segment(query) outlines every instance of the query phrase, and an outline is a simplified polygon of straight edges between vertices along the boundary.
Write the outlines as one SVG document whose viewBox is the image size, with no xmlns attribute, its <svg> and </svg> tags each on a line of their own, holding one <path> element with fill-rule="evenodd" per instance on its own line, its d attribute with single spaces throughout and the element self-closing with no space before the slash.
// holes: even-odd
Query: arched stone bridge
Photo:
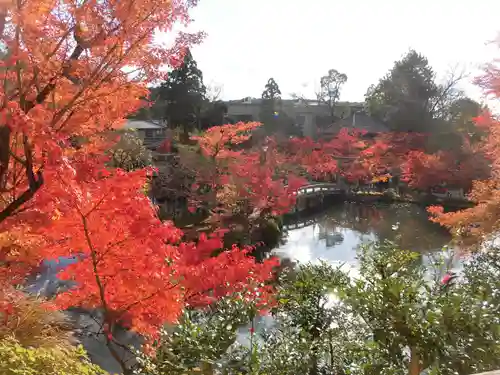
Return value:
<svg viewBox="0 0 500 375">
<path fill-rule="evenodd" d="M 303 186 L 297 190 L 298 191 L 293 194 L 299 197 L 309 197 L 321 195 L 337 194 L 342 192 L 343 190 L 338 184 L 334 183 L 311 183 L 311 184 Z"/>
</svg>

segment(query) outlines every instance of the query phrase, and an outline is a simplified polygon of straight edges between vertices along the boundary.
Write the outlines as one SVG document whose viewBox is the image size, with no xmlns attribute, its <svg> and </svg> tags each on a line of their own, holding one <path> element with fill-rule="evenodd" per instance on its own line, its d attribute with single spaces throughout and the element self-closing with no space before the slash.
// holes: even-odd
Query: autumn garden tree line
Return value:
<svg viewBox="0 0 500 375">
<path fill-rule="evenodd" d="M 291 136 L 295 138 L 289 143 L 302 142 L 300 146 L 302 155 L 295 155 L 307 169 L 307 163 L 320 166 L 306 177 L 310 179 L 332 179 L 339 167 L 338 155 L 356 159 L 349 171 L 340 172 L 351 182 L 367 183 L 390 175 L 404 181 L 412 188 L 428 192 L 430 188 L 442 185 L 469 191 L 471 180 L 487 178 L 490 170 L 488 162 L 476 145 L 486 133 L 486 128 L 475 126 L 474 119 L 488 108 L 470 98 L 460 89 L 460 83 L 468 77 L 454 70 L 444 78 L 438 77 L 425 57 L 411 49 L 375 84 L 368 88 L 365 98 L 365 112 L 373 119 L 386 126 L 389 131 L 377 134 L 364 134 L 358 130 L 342 131 L 332 139 L 304 140 L 295 122 L 283 109 L 281 91 L 277 82 L 272 78 L 267 82 L 262 93 L 260 119 L 263 124 L 261 131 L 254 133 L 254 138 L 271 136 L 286 148 L 287 139 Z M 131 117 L 137 119 L 165 120 L 169 126 L 182 129 L 182 143 L 189 143 L 189 133 L 206 130 L 215 125 L 236 122 L 226 115 L 227 107 L 214 92 L 214 88 L 207 88 L 203 82 L 203 75 L 190 52 L 185 57 L 182 66 L 172 71 L 165 82 L 150 88 L 148 104 Z M 317 119 L 319 129 L 331 127 L 348 114 L 349 110 L 339 102 L 343 85 L 347 82 L 348 76 L 332 68 L 327 74 L 319 79 L 319 89 L 314 100 L 326 108 L 325 115 Z M 331 156 L 332 149 L 334 154 L 329 164 L 327 159 L 318 161 L 314 154 Z M 353 141 L 355 137 L 359 140 L 351 149 L 346 140 Z M 301 94 L 294 94 L 294 98 L 307 102 Z"/>
<path fill-rule="evenodd" d="M 273 77 L 266 84 L 262 95 L 260 114 L 262 125 L 249 128 L 244 124 L 235 124 L 226 114 L 225 104 L 215 95 L 208 95 L 202 73 L 189 51 L 184 57 L 183 64 L 172 72 L 162 84 L 149 88 L 149 97 L 143 101 L 145 106 L 129 117 L 134 119 L 165 120 L 168 126 L 180 129 L 180 137 L 173 148 L 168 149 L 178 156 L 160 167 L 150 192 L 160 205 L 160 218 L 173 219 L 177 225 L 197 234 L 199 227 L 209 229 L 223 224 L 231 231 L 225 235 L 226 245 L 264 243 L 270 248 L 276 244 L 281 232 L 279 216 L 248 200 L 246 185 L 260 181 L 233 177 L 229 186 L 226 180 L 222 185 L 199 184 L 197 180 L 214 181 L 222 174 L 236 176 L 245 164 L 250 170 L 258 170 L 276 180 L 285 175 L 300 177 L 300 181 L 337 181 L 341 179 L 352 185 L 382 183 L 386 188 L 404 183 L 413 191 L 429 193 L 432 188 L 441 185 L 469 192 L 473 180 L 487 178 L 490 171 L 489 163 L 477 145 L 485 135 L 486 129 L 474 126 L 474 119 L 486 108 L 464 95 L 458 87 L 464 76 L 452 74 L 441 82 L 425 57 L 410 50 L 379 82 L 368 89 L 365 102 L 366 112 L 391 131 L 380 133 L 367 133 L 358 129 L 341 128 L 334 137 L 314 139 L 301 136 L 301 131 L 282 107 L 282 92 Z M 327 109 L 318 126 L 327 128 L 341 120 L 346 109 L 339 103 L 342 87 L 347 81 L 346 75 L 332 69 L 320 79 L 320 89 L 316 94 L 316 101 Z M 219 134 L 223 129 L 213 125 L 222 123 L 231 124 L 253 134 L 229 154 L 220 152 L 214 157 L 207 157 L 202 140 L 210 142 L 217 148 L 222 147 L 226 137 Z M 153 163 L 145 148 L 130 142 L 113 154 L 114 165 L 131 169 Z M 120 156 L 127 164 L 120 163 L 115 156 Z M 295 98 L 308 102 L 297 93 Z M 402 195 L 400 199 L 416 199 Z M 189 212 L 197 207 L 195 214 Z"/>
<path fill-rule="evenodd" d="M 262 228 L 262 221 L 278 217 L 293 207 L 294 193 L 309 176 L 341 175 L 372 178 L 393 168 L 393 160 L 408 156 L 410 140 L 418 143 L 420 135 L 390 134 L 388 138 L 368 139 L 361 133 L 344 130 L 327 143 L 297 137 L 282 143 L 272 137 L 253 138 L 258 123 L 219 124 L 188 140 L 189 127 L 181 133 L 187 146 L 179 149 L 183 163 L 191 163 L 185 178 L 189 211 L 203 211 L 206 228 L 190 233 L 163 219 L 149 197 L 154 171 L 140 163 L 127 170 L 114 167 L 125 155 L 111 151 L 118 140 L 111 135 L 124 124 L 124 119 L 138 114 L 154 83 L 165 81 L 164 64 L 174 68 L 166 83 L 185 73 L 189 48 L 201 41 L 203 34 L 180 34 L 168 48 L 155 39 L 156 32 L 170 32 L 175 23 L 189 23 L 189 12 L 197 1 L 24 1 L 0 3 L 0 33 L 5 54 L 1 63 L 0 154 L 0 367 L 1 373 L 103 374 L 75 345 L 71 324 L 61 313 L 72 308 L 100 311 L 98 335 L 124 374 L 224 373 L 229 374 L 287 374 L 392 373 L 467 373 L 498 367 L 498 254 L 495 250 L 471 259 L 459 283 L 426 282 L 423 268 L 414 262 L 415 255 L 384 242 L 360 250 L 362 278 L 353 280 L 341 270 L 305 265 L 278 275 L 279 260 L 273 257 L 258 260 L 251 256 L 257 237 L 228 242 L 226 236 L 236 229 L 245 234 Z M 472 196 L 478 203 L 474 208 L 450 214 L 431 208 L 436 220 L 476 245 L 496 234 L 499 225 L 496 219 L 498 120 L 486 112 L 476 121 L 487 133 L 475 143 L 491 166 L 491 178 L 473 183 Z M 60 271 L 59 277 L 73 285 L 47 301 L 25 294 L 26 279 L 46 260 L 57 260 L 68 257 L 77 260 Z M 249 328 L 250 346 L 237 346 L 234 342 L 237 328 L 263 313 L 272 312 L 278 327 L 264 337 Z M 207 103 L 202 96 L 197 108 L 183 101 L 182 86 L 164 95 L 167 105 L 189 106 L 189 112 L 169 113 L 171 122 L 193 124 Z M 405 98 L 393 99 L 391 85 L 382 82 L 373 89 L 373 106 L 386 121 L 401 121 L 402 114 L 386 108 L 387 103 L 399 104 Z M 132 352 L 117 334 L 121 328 L 138 333 L 143 341 L 141 353 Z M 491 65 L 480 83 L 491 93 L 498 96 L 498 69 Z M 270 81 L 264 100 L 275 101 L 279 94 Z M 125 350 L 137 357 L 133 362 L 121 356 Z M 331 102 L 339 96 L 333 91 L 324 97 Z M 333 291 L 342 303 L 330 303 Z M 322 79 L 325 87 L 336 87 L 334 83 Z M 352 157 L 347 165 L 338 162 L 347 156 Z M 192 84 L 203 91 L 201 83 Z"/>
</svg>

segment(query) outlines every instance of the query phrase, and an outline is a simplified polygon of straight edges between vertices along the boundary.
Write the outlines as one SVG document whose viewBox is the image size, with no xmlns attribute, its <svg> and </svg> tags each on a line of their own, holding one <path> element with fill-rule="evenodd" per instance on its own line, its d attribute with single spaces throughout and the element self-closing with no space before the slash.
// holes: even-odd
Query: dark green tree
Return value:
<svg viewBox="0 0 500 375">
<path fill-rule="evenodd" d="M 265 100 L 270 100 L 274 102 L 280 101 L 281 99 L 281 92 L 278 85 L 274 79 L 275 78 L 270 78 L 268 81 L 262 94 L 262 99 Z"/>
<path fill-rule="evenodd" d="M 265 86 L 265 88 L 262 94 L 262 98 L 260 114 L 260 120 L 263 124 L 267 134 L 275 134 L 278 130 L 278 120 L 281 104 L 281 92 L 278 85 L 274 79 L 270 78 Z"/>
<path fill-rule="evenodd" d="M 262 99 L 260 113 L 260 120 L 263 124 L 265 132 L 270 135 L 283 134 L 289 134 L 292 129 L 293 121 L 282 109 L 281 96 L 281 92 L 278 85 L 274 79 L 275 78 L 270 78 L 268 81 L 262 94 Z"/>
<path fill-rule="evenodd" d="M 475 125 L 474 118 L 480 115 L 485 108 L 479 103 L 469 98 L 460 98 L 451 103 L 448 109 L 449 120 L 455 130 L 461 134 L 469 137 L 474 141 L 480 139 L 483 134 Z"/>
<path fill-rule="evenodd" d="M 460 97 L 450 101 L 444 109 L 442 113 L 435 121 L 440 123 L 435 132 L 429 137 L 427 147 L 429 152 L 435 152 L 440 150 L 453 152 L 459 150 L 463 143 L 463 139 L 467 139 L 472 144 L 479 142 L 487 132 L 476 127 L 474 120 L 485 108 L 479 103 L 467 97 Z"/>
<path fill-rule="evenodd" d="M 168 126 L 172 128 L 181 127 L 183 132 L 183 141 L 188 140 L 190 131 L 199 126 L 202 107 L 205 100 L 206 88 L 203 82 L 203 75 L 192 55 L 189 50 L 185 55 L 183 65 L 172 71 L 169 75 L 167 80 L 160 86 L 159 90 L 158 100 L 162 101 L 165 105 L 165 109 L 164 118 L 167 122 Z"/>
<path fill-rule="evenodd" d="M 205 130 L 211 127 L 226 124 L 230 122 L 227 116 L 228 109 L 226 104 L 222 100 L 212 101 L 207 100 L 204 106 L 201 117 L 200 124 L 200 130 Z"/>
<path fill-rule="evenodd" d="M 458 83 L 464 78 L 463 74 L 451 73 L 444 82 L 438 83 L 435 73 L 426 58 L 412 49 L 400 60 L 395 62 L 394 66 L 385 77 L 380 80 L 378 84 L 370 87 L 365 97 L 366 108 L 371 116 L 384 123 L 393 131 L 408 132 L 420 132 L 429 134 L 427 141 L 426 152 L 449 151 L 454 152 L 461 149 L 464 139 L 474 143 L 480 139 L 484 134 L 475 127 L 473 119 L 484 109 L 480 104 L 469 98 L 458 87 Z"/>
<path fill-rule="evenodd" d="M 436 76 L 427 59 L 422 55 L 411 49 L 401 60 L 395 62 L 394 66 L 387 75 L 380 80 L 378 84 L 370 87 L 365 97 L 367 110 L 371 116 L 385 123 L 392 131 L 405 131 L 426 132 L 432 129 L 435 112 L 439 105 L 437 99 L 440 95 L 446 95 L 435 82 Z"/>
<path fill-rule="evenodd" d="M 166 106 L 165 102 L 160 97 L 160 93 L 161 87 L 150 87 L 148 97 L 143 98 L 144 102 L 144 106 L 138 111 L 129 117 L 131 119 L 157 122 L 164 119 L 166 111 Z"/>
</svg>

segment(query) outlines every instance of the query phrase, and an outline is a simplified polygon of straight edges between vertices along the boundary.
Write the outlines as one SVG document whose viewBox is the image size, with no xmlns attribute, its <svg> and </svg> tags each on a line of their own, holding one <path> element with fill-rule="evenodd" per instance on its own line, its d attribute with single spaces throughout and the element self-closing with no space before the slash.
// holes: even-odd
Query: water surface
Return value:
<svg viewBox="0 0 500 375">
<path fill-rule="evenodd" d="M 289 228 L 286 233 L 283 245 L 274 250 L 273 254 L 279 256 L 286 265 L 313 263 L 317 263 L 321 260 L 336 266 L 340 265 L 353 276 L 357 276 L 357 249 L 361 244 L 376 241 L 391 240 L 403 249 L 421 252 L 423 264 L 429 264 L 437 259 L 436 252 L 440 252 L 440 256 L 444 256 L 447 264 L 436 271 L 442 275 L 447 267 L 457 270 L 461 267 L 458 258 L 452 249 L 448 247 L 451 237 L 447 231 L 438 225 L 429 221 L 427 213 L 424 208 L 413 204 L 385 204 L 381 203 L 373 204 L 346 202 L 327 207 L 322 211 L 311 215 L 290 217 L 285 218 L 285 228 Z M 274 326 L 274 321 L 270 315 L 255 317 L 253 327 L 257 333 Z M 240 344 L 249 345 L 249 325 L 239 329 L 237 340 Z M 435 277 L 431 271 L 427 277 Z"/>
<path fill-rule="evenodd" d="M 429 221 L 428 216 L 424 208 L 413 204 L 369 204 L 346 202 L 331 206 L 323 211 L 307 217 L 296 216 L 285 221 L 285 227 L 290 229 L 286 232 L 285 243 L 273 252 L 279 257 L 300 263 L 317 262 L 321 259 L 333 264 L 344 263 L 356 266 L 356 250 L 361 244 L 379 240 L 389 240 L 394 242 L 401 248 L 420 252 L 426 255 L 442 249 L 449 244 L 451 238 L 447 231 L 438 225 Z"/>
</svg>

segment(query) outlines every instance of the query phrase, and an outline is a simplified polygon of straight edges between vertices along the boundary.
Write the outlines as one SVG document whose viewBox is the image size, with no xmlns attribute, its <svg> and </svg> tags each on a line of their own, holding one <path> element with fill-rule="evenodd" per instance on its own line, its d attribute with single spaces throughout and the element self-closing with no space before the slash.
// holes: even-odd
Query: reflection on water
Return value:
<svg viewBox="0 0 500 375">
<path fill-rule="evenodd" d="M 357 269 L 356 250 L 360 244 L 367 243 L 377 240 L 390 240 L 398 244 L 401 248 L 416 251 L 422 253 L 421 262 L 426 265 L 434 264 L 439 258 L 434 253 L 441 250 L 449 243 L 451 238 L 446 230 L 429 221 L 425 209 L 416 205 L 408 204 L 379 204 L 353 203 L 348 202 L 332 206 L 322 213 L 314 216 L 293 218 L 284 223 L 287 228 L 297 228 L 288 231 L 285 243 L 272 252 L 281 258 L 283 263 L 288 267 L 296 263 L 317 263 L 322 260 L 334 265 L 343 265 L 343 269 L 349 272 L 353 277 L 357 277 Z M 460 262 L 454 255 L 451 248 L 441 254 L 447 264 L 442 267 L 429 267 L 427 278 L 441 278 L 446 270 L 451 268 L 457 271 L 461 268 Z M 269 316 L 256 317 L 253 324 L 256 332 L 261 332 L 274 324 L 273 319 Z M 238 343 L 245 345 L 249 343 L 248 326 L 238 329 Z"/>
<path fill-rule="evenodd" d="M 331 207 L 324 212 L 313 217 L 296 217 L 287 222 L 287 228 L 297 228 L 288 231 L 285 243 L 273 252 L 282 258 L 300 263 L 317 262 L 321 259 L 333 264 L 343 263 L 354 266 L 356 262 L 356 249 L 360 244 L 378 240 L 390 240 L 395 242 L 402 248 L 427 253 L 439 250 L 449 243 L 451 237 L 444 229 L 429 221 L 425 209 L 416 205 L 406 204 L 367 204 L 346 202 Z M 307 222 L 307 226 L 300 228 L 302 222 Z"/>
</svg>

